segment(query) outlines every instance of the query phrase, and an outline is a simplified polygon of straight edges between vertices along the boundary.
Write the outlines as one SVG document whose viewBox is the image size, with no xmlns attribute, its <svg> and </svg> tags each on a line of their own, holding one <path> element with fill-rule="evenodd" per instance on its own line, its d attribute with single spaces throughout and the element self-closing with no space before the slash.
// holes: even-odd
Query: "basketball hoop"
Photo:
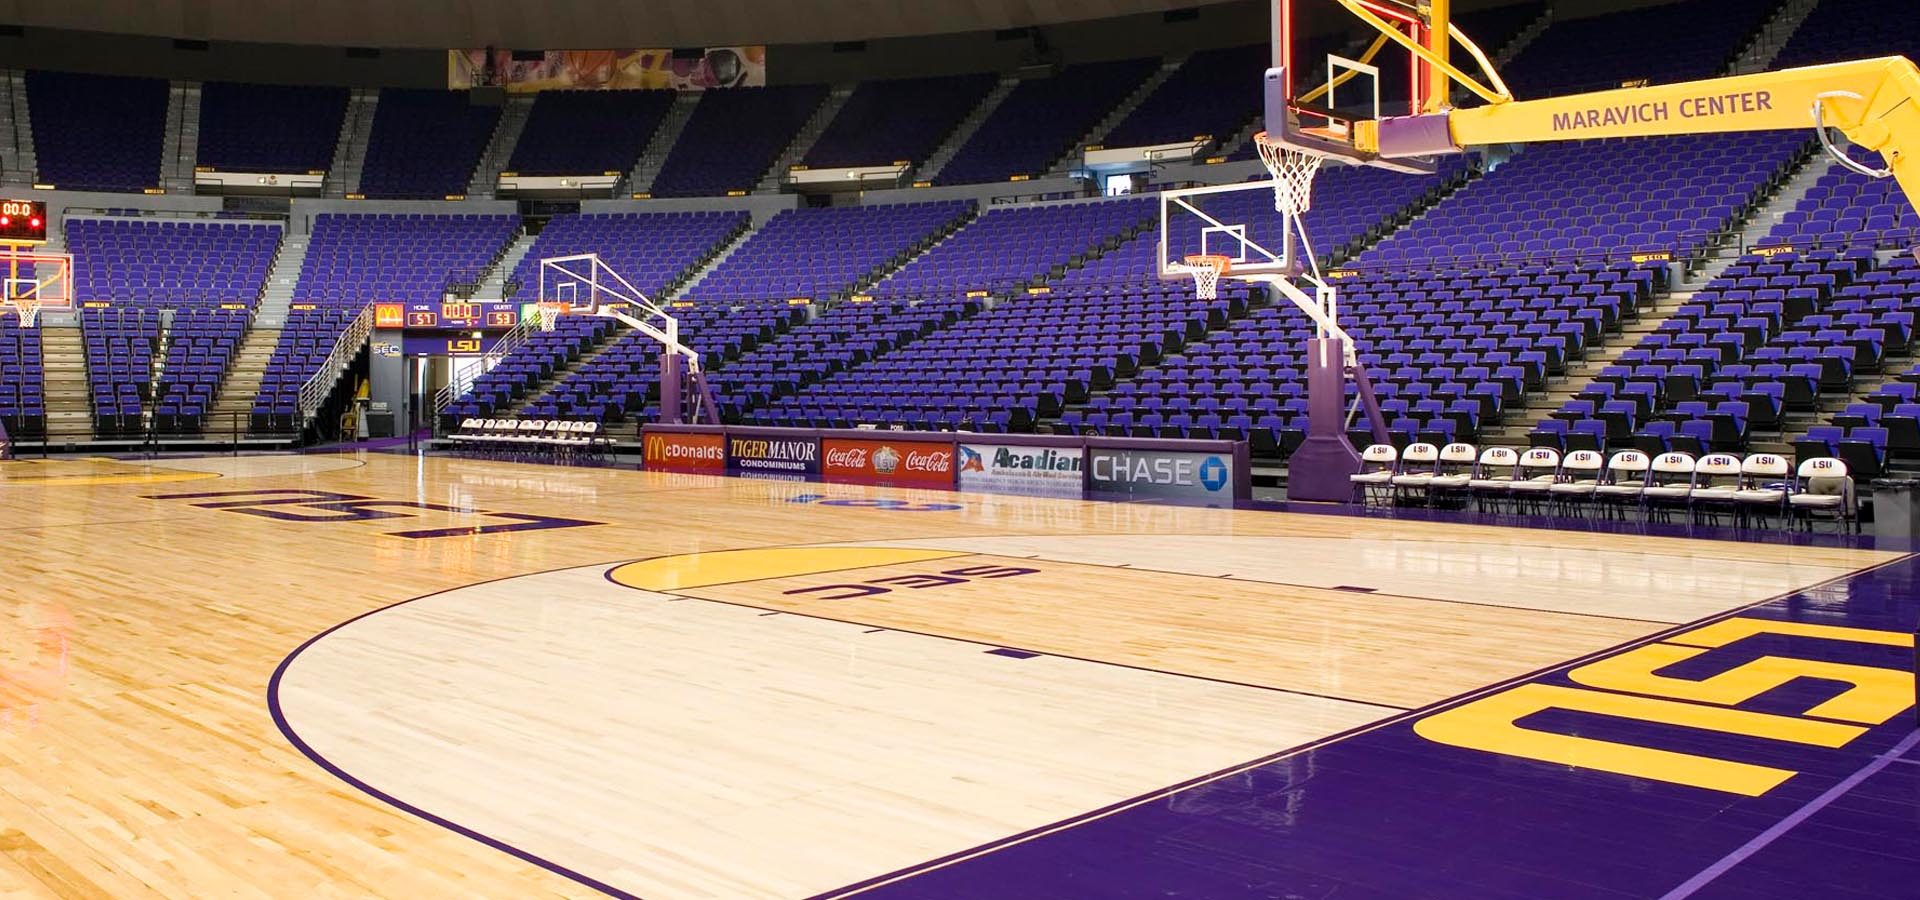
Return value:
<svg viewBox="0 0 1920 900">
<path fill-rule="evenodd" d="M 1253 136 L 1264 165 L 1272 175 L 1276 211 L 1296 217 L 1310 210 L 1313 179 L 1324 158 L 1319 154 L 1281 143 L 1269 137 L 1268 132 L 1262 131 Z"/>
<path fill-rule="evenodd" d="M 544 302 L 536 304 L 535 313 L 537 319 L 536 326 L 539 330 L 546 331 L 554 330 L 560 317 L 570 313 L 572 309 L 569 303 L 555 303 Z"/>
<path fill-rule="evenodd" d="M 1192 275 L 1194 279 L 1198 299 L 1207 300 L 1217 299 L 1217 287 L 1220 276 L 1228 271 L 1231 265 L 1231 257 L 1214 254 L 1193 254 L 1185 257 L 1180 269 Z"/>
</svg>

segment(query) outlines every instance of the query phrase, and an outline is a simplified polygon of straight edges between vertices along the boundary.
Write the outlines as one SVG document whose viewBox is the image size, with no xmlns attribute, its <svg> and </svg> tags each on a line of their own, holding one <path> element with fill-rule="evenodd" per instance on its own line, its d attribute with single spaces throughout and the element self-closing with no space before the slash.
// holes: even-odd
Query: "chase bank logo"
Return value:
<svg viewBox="0 0 1920 900">
<path fill-rule="evenodd" d="M 1229 478 L 1229 469 L 1218 456 L 1210 456 L 1203 461 L 1198 470 L 1198 477 L 1201 484 L 1209 491 L 1219 491 L 1227 485 Z"/>
</svg>

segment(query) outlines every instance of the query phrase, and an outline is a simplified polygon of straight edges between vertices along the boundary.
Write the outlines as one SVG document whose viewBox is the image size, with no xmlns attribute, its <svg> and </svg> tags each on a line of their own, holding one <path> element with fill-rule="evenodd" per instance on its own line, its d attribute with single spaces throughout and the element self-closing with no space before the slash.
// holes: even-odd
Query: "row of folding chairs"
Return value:
<svg viewBox="0 0 1920 900">
<path fill-rule="evenodd" d="M 1742 457 L 1722 452 L 1697 457 L 1680 451 L 1652 455 L 1629 449 L 1605 457 L 1597 451 L 1579 450 L 1564 454 L 1553 448 L 1478 447 L 1465 443 L 1412 443 L 1403 451 L 1390 444 L 1370 444 L 1362 454 L 1362 470 L 1351 476 L 1356 502 L 1372 505 L 1425 506 L 1463 508 L 1470 503 L 1481 511 L 1621 518 L 1636 515 L 1652 521 L 1671 521 L 1676 515 L 1703 522 L 1803 524 L 1810 529 L 1816 520 L 1832 520 L 1839 529 L 1858 529 L 1858 503 L 1845 462 L 1831 457 L 1809 458 L 1794 469 L 1785 457 L 1761 452 Z"/>
<path fill-rule="evenodd" d="M 611 443 L 597 422 L 548 419 L 486 418 L 464 418 L 457 429 L 447 436 L 456 452 L 496 459 L 546 462 L 603 461 L 611 455 Z"/>
</svg>

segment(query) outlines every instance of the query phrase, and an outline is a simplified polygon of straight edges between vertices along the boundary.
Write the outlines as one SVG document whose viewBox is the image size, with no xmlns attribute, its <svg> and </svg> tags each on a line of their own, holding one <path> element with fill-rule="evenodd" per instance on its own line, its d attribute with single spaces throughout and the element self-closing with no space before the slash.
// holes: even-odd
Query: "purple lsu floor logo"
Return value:
<svg viewBox="0 0 1920 900">
<path fill-rule="evenodd" d="M 503 520 L 471 526 L 395 531 L 386 534 L 409 539 L 430 539 L 590 526 L 605 523 L 539 515 L 481 510 L 476 508 L 398 500 L 390 500 L 324 491 L 293 489 L 213 492 L 146 496 L 142 499 L 169 501 L 195 501 L 193 507 L 251 515 L 286 522 L 325 524 L 419 517 L 422 512 L 458 513 L 484 519 Z"/>
</svg>

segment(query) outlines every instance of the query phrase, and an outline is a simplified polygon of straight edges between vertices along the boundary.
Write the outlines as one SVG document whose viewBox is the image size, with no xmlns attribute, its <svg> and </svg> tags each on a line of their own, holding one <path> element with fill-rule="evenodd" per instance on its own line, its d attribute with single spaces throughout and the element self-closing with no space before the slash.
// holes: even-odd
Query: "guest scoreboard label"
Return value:
<svg viewBox="0 0 1920 900">
<path fill-rule="evenodd" d="M 375 325 L 379 328 L 400 328 L 408 330 L 510 330 L 520 324 L 522 313 L 520 305 L 509 303 L 465 301 L 375 304 Z"/>
</svg>

